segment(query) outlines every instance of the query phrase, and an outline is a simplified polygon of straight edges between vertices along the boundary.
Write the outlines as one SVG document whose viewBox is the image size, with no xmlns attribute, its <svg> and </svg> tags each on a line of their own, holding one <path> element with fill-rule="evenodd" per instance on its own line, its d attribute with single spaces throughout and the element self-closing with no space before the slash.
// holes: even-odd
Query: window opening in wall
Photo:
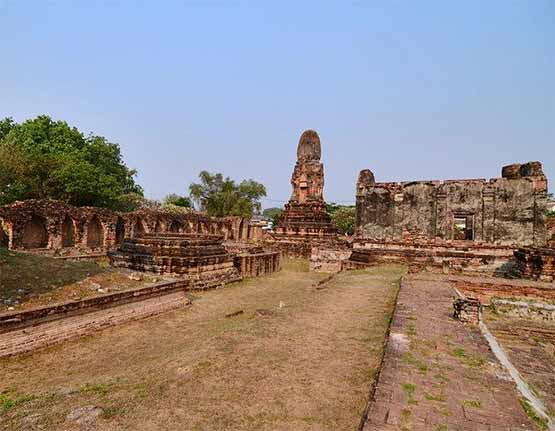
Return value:
<svg viewBox="0 0 555 431">
<path fill-rule="evenodd" d="M 475 236 L 474 233 L 474 215 L 455 214 L 453 224 L 453 239 L 458 240 L 474 240 Z"/>
</svg>

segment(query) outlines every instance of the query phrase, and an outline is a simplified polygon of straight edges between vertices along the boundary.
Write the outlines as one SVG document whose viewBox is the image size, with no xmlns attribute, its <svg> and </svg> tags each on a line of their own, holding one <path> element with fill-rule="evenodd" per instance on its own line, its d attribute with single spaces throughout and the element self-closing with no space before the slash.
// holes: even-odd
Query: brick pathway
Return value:
<svg viewBox="0 0 555 431">
<path fill-rule="evenodd" d="M 415 275 L 406 278 L 402 285 L 381 373 L 379 379 L 374 401 L 371 405 L 364 430 L 476 430 L 498 431 L 503 430 L 535 430 L 535 425 L 528 418 L 521 407 L 516 389 L 506 373 L 501 369 L 477 328 L 465 326 L 452 318 L 452 288 L 447 280 L 420 279 Z"/>
</svg>

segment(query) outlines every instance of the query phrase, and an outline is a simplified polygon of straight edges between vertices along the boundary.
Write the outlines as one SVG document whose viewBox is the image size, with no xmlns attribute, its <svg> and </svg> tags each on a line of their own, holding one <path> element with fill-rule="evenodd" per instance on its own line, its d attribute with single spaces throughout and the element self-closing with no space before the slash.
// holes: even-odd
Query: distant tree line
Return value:
<svg viewBox="0 0 555 431">
<path fill-rule="evenodd" d="M 17 125 L 10 117 L 0 121 L 0 204 L 7 204 L 15 201 L 35 198 L 40 199 L 57 199 L 76 206 L 97 206 L 125 210 L 143 196 L 143 190 L 134 180 L 136 171 L 127 167 L 124 163 L 119 145 L 110 142 L 104 137 L 90 134 L 86 136 L 76 128 L 62 121 L 53 121 L 49 116 L 40 116 Z"/>
<path fill-rule="evenodd" d="M 124 163 L 120 147 L 101 136 L 91 134 L 87 135 L 63 121 L 54 121 L 45 114 L 19 124 L 8 118 L 0 120 L 0 206 L 20 200 L 33 199 L 56 199 L 75 206 L 97 206 L 123 211 L 130 211 L 140 208 L 162 208 L 168 211 L 191 211 L 194 206 L 212 216 L 225 216 L 232 215 L 248 217 L 261 211 L 260 199 L 266 195 L 265 186 L 251 179 L 237 182 L 219 173 L 199 172 L 200 182 L 189 185 L 189 195 L 168 194 L 161 202 L 145 198 L 142 187 L 135 182 L 136 170 L 128 168 Z"/>
</svg>

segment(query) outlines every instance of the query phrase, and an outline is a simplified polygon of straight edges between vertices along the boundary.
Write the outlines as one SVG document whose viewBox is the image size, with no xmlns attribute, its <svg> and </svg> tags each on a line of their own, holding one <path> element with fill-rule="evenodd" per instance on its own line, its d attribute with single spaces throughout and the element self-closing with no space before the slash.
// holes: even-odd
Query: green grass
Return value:
<svg viewBox="0 0 555 431">
<path fill-rule="evenodd" d="M 0 413 L 4 413 L 9 411 L 13 409 L 26 402 L 31 401 L 35 398 L 33 395 L 22 394 L 12 391 L 8 390 L 0 393 Z"/>
<path fill-rule="evenodd" d="M 521 398 L 520 402 L 523 409 L 529 418 L 543 431 L 548 429 L 548 423 L 546 419 L 538 415 L 535 410 L 529 402 L 530 401 Z"/>
<path fill-rule="evenodd" d="M 415 385 L 411 383 L 405 383 L 401 385 L 407 396 L 408 404 L 417 404 L 417 402 L 414 398 L 415 389 L 416 389 Z"/>
<path fill-rule="evenodd" d="M 474 367 L 478 368 L 484 365 L 485 361 L 481 356 L 473 354 L 469 354 L 462 348 L 456 348 L 450 351 L 451 355 L 460 359 L 462 363 L 470 367 Z"/>
<path fill-rule="evenodd" d="M 445 402 L 447 399 L 447 397 L 442 393 L 435 395 L 427 392 L 426 394 L 425 392 L 425 397 L 427 400 L 441 402 Z"/>
<path fill-rule="evenodd" d="M 104 384 L 95 384 L 87 383 L 80 387 L 80 393 L 91 393 L 99 395 L 104 395 L 108 393 L 109 391 L 108 385 Z"/>
<path fill-rule="evenodd" d="M 480 400 L 464 400 L 463 403 L 464 406 L 476 408 L 481 408 L 482 406 L 482 404 Z"/>
<path fill-rule="evenodd" d="M 423 361 L 415 357 L 412 352 L 408 352 L 403 355 L 403 360 L 407 363 L 417 368 L 419 373 L 422 374 L 427 374 L 428 369 L 428 365 Z"/>
</svg>

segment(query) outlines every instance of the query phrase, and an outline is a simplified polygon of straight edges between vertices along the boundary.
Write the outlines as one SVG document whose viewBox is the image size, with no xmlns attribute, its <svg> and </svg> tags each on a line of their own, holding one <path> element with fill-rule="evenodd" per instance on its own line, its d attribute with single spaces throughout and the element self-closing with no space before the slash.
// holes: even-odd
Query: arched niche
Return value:
<svg viewBox="0 0 555 431">
<path fill-rule="evenodd" d="M 155 233 L 159 233 L 163 232 L 163 226 L 159 219 L 157 220 L 155 224 L 154 231 Z"/>
<path fill-rule="evenodd" d="M 171 223 L 170 227 L 169 232 L 174 233 L 179 233 L 182 229 L 182 224 L 175 220 Z"/>
<path fill-rule="evenodd" d="M 73 220 L 68 216 L 66 216 L 63 221 L 62 226 L 61 232 L 62 238 L 62 247 L 66 248 L 75 246 L 75 226 Z"/>
<path fill-rule="evenodd" d="M 48 234 L 46 226 L 46 220 L 38 215 L 33 215 L 31 219 L 27 222 L 23 229 L 21 243 L 22 247 L 27 249 L 46 248 L 48 244 Z"/>
<path fill-rule="evenodd" d="M 87 223 L 87 246 L 91 248 L 97 248 L 103 246 L 104 238 L 104 230 L 100 221 L 96 215 Z"/>
<path fill-rule="evenodd" d="M 140 217 L 137 217 L 136 221 L 135 219 L 134 230 L 133 228 L 135 237 L 136 236 L 140 236 L 146 233 L 146 230 L 143 221 Z"/>
<path fill-rule="evenodd" d="M 115 234 L 116 236 L 116 242 L 118 245 L 122 243 L 125 237 L 125 225 L 124 220 L 120 217 L 118 217 L 116 224 L 116 230 Z"/>
<path fill-rule="evenodd" d="M 4 228 L 3 222 L 0 218 L 0 248 L 8 248 L 9 246 L 9 238 L 7 233 Z"/>
</svg>

